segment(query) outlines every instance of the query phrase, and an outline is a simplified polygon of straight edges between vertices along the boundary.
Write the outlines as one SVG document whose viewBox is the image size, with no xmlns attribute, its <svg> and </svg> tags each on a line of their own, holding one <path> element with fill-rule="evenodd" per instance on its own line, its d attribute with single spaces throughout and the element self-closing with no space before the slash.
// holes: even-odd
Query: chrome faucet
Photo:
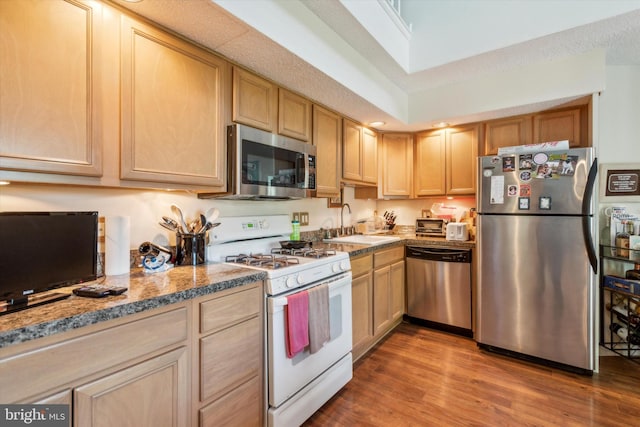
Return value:
<svg viewBox="0 0 640 427">
<path fill-rule="evenodd" d="M 346 206 L 348 209 L 350 214 L 352 213 L 351 209 L 348 203 L 344 203 L 342 206 L 341 211 L 341 217 L 340 230 L 340 234 L 343 235 L 345 234 L 345 231 L 343 223 L 343 219 L 344 207 Z"/>
</svg>

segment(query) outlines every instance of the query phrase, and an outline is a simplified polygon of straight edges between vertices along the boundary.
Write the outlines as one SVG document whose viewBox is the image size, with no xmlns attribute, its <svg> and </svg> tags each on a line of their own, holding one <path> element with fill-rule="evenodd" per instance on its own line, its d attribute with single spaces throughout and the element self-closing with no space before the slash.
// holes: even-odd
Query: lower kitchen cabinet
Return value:
<svg viewBox="0 0 640 427">
<path fill-rule="evenodd" d="M 262 426 L 264 405 L 263 398 L 263 322 L 262 305 L 264 299 L 261 286 L 257 283 L 235 290 L 231 293 L 204 297 L 199 302 L 199 323 L 198 346 L 199 350 L 194 363 L 200 369 L 193 395 L 198 396 L 199 426 Z"/>
<path fill-rule="evenodd" d="M 262 426 L 264 406 L 263 298 L 261 281 L 195 299 L 57 334 L 0 349 L 1 382 L 12 386 L 2 388 L 2 404 L 20 403 L 69 404 L 74 426 Z"/>
<path fill-rule="evenodd" d="M 352 258 L 351 260 L 352 276 L 352 347 L 353 359 L 355 360 L 363 354 L 371 347 L 373 340 L 373 278 L 372 274 L 373 256 L 371 253 Z"/>
<path fill-rule="evenodd" d="M 185 425 L 188 418 L 188 348 L 183 346 L 174 350 L 76 388 L 74 392 L 73 417 L 75 425 L 80 426 L 108 427 L 113 426 L 178 426 Z"/>
<path fill-rule="evenodd" d="M 400 246 L 395 248 L 378 250 L 372 254 L 356 257 L 351 260 L 353 279 L 352 278 L 353 334 L 353 359 L 357 360 L 382 338 L 401 322 L 405 309 L 405 274 L 404 247 Z"/>
</svg>

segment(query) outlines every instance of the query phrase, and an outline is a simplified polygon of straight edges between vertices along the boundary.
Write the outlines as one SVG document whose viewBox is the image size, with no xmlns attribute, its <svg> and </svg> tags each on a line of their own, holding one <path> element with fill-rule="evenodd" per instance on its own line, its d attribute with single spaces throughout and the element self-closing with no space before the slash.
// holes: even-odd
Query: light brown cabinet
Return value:
<svg viewBox="0 0 640 427">
<path fill-rule="evenodd" d="M 373 338 L 373 278 L 372 274 L 373 260 L 373 255 L 371 253 L 351 258 L 352 277 L 352 349 L 353 359 L 356 360 L 360 357 L 372 346 Z"/>
<path fill-rule="evenodd" d="M 378 166 L 377 151 L 377 134 L 376 132 L 348 119 L 343 119 L 343 148 L 342 155 L 343 169 L 342 178 L 346 181 L 357 184 L 374 185 L 377 183 Z"/>
<path fill-rule="evenodd" d="M 533 117 L 533 143 L 568 140 L 570 148 L 581 147 L 581 118 L 580 109 L 566 110 L 536 114 Z"/>
<path fill-rule="evenodd" d="M 228 73 L 226 61 L 153 27 L 123 16 L 121 25 L 122 55 L 122 130 L 121 179 L 147 181 L 226 188 L 226 137 L 223 117 L 225 84 Z"/>
<path fill-rule="evenodd" d="M 353 357 L 355 361 L 364 354 L 396 326 L 400 323 L 405 312 L 405 275 L 404 246 L 380 250 L 353 258 L 351 262 L 353 278 L 352 283 L 352 311 Z"/>
<path fill-rule="evenodd" d="M 379 186 L 382 190 L 378 198 L 392 197 L 399 198 L 408 198 L 412 195 L 413 177 L 413 165 L 414 161 L 413 154 L 413 135 L 409 134 L 396 134 L 384 133 L 381 139 L 381 156 L 380 165 Z"/>
<path fill-rule="evenodd" d="M 93 2 L 32 1 L 0 1 L 0 46 L 0 62 L 3 70 L 0 74 L 0 118 L 0 169 L 91 176 L 101 176 L 103 171 L 101 130 L 102 124 L 102 26 L 102 6 Z"/>
<path fill-rule="evenodd" d="M 279 92 L 278 117 L 278 133 L 282 135 L 307 142 L 311 140 L 312 120 L 312 103 L 308 99 L 280 87 Z"/>
<path fill-rule="evenodd" d="M 316 177 L 317 197 L 338 197 L 340 194 L 340 176 L 342 168 L 342 158 L 341 154 L 342 142 L 342 117 L 331 111 L 317 105 L 313 105 L 313 135 L 312 142 L 317 147 Z"/>
<path fill-rule="evenodd" d="M 262 391 L 263 371 L 263 317 L 261 308 L 263 301 L 262 288 L 258 282 L 233 291 L 198 299 L 200 333 L 198 337 L 198 353 L 196 365 L 199 366 L 198 389 L 194 395 L 200 396 L 198 406 L 200 425 L 263 426 L 263 395 Z"/>
<path fill-rule="evenodd" d="M 586 147 L 590 146 L 589 125 L 589 103 L 568 108 L 547 111 L 526 115 L 509 117 L 490 121 L 485 123 L 485 131 L 483 143 L 480 150 L 480 155 L 496 155 L 499 148 L 505 147 L 555 141 L 568 140 L 570 148 Z"/>
<path fill-rule="evenodd" d="M 484 155 L 493 155 L 497 154 L 499 148 L 517 145 L 522 145 L 531 144 L 532 138 L 532 124 L 530 116 L 520 116 L 490 121 L 485 123 L 485 135 L 483 147 L 483 151 Z"/>
<path fill-rule="evenodd" d="M 0 364 L 3 374 L 2 380 L 14 385 L 3 389 L 3 403 L 58 403 L 71 405 L 75 426 L 150 425 L 182 426 L 197 425 L 262 426 L 264 406 L 263 297 L 261 281 L 195 299 L 38 339 L 0 349 Z M 29 381 L 24 381 L 24 372 L 29 372 Z"/>
<path fill-rule="evenodd" d="M 477 148 L 480 125 L 476 124 L 471 124 L 440 130 L 421 132 L 416 135 L 414 167 L 415 183 L 414 191 L 416 196 L 457 195 L 475 194 Z"/>
<path fill-rule="evenodd" d="M 278 89 L 276 85 L 250 72 L 238 67 L 233 67 L 232 121 L 239 123 L 244 124 L 270 132 L 276 132 L 278 116 Z"/>
<path fill-rule="evenodd" d="M 188 422 L 188 351 L 185 346 L 177 349 L 78 387 L 74 390 L 73 417 L 75 425 L 84 426 L 103 427 L 132 425 L 141 426 L 147 425 L 160 426 L 186 426 Z"/>
</svg>

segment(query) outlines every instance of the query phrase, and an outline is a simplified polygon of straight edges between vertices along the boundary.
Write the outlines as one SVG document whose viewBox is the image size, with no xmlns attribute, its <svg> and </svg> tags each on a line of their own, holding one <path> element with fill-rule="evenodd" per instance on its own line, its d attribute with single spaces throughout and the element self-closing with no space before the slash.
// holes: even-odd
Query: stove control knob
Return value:
<svg viewBox="0 0 640 427">
<path fill-rule="evenodd" d="M 345 261 L 341 261 L 340 264 L 340 269 L 343 271 L 347 271 L 349 268 L 349 264 Z"/>
<path fill-rule="evenodd" d="M 292 288 L 294 285 L 295 287 L 296 282 L 293 276 L 290 276 L 285 279 L 285 284 L 287 288 Z"/>
<path fill-rule="evenodd" d="M 298 284 L 302 284 L 304 283 L 304 279 L 302 275 L 300 273 L 297 277 L 297 282 Z"/>
<path fill-rule="evenodd" d="M 339 264 L 333 264 L 332 267 L 332 271 L 335 273 L 339 273 L 341 269 L 341 265 Z"/>
</svg>

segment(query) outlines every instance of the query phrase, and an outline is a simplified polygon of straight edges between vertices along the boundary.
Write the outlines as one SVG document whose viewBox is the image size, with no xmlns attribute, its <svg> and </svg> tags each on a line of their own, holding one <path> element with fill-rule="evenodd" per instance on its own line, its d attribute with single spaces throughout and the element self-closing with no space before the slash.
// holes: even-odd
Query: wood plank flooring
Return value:
<svg viewBox="0 0 640 427">
<path fill-rule="evenodd" d="M 481 351 L 473 340 L 403 322 L 392 334 L 355 364 L 353 380 L 309 419 L 303 426 L 543 426 L 621 426 L 640 426 L 640 364 L 615 356 L 601 357 L 600 373 L 588 377 Z"/>
</svg>

